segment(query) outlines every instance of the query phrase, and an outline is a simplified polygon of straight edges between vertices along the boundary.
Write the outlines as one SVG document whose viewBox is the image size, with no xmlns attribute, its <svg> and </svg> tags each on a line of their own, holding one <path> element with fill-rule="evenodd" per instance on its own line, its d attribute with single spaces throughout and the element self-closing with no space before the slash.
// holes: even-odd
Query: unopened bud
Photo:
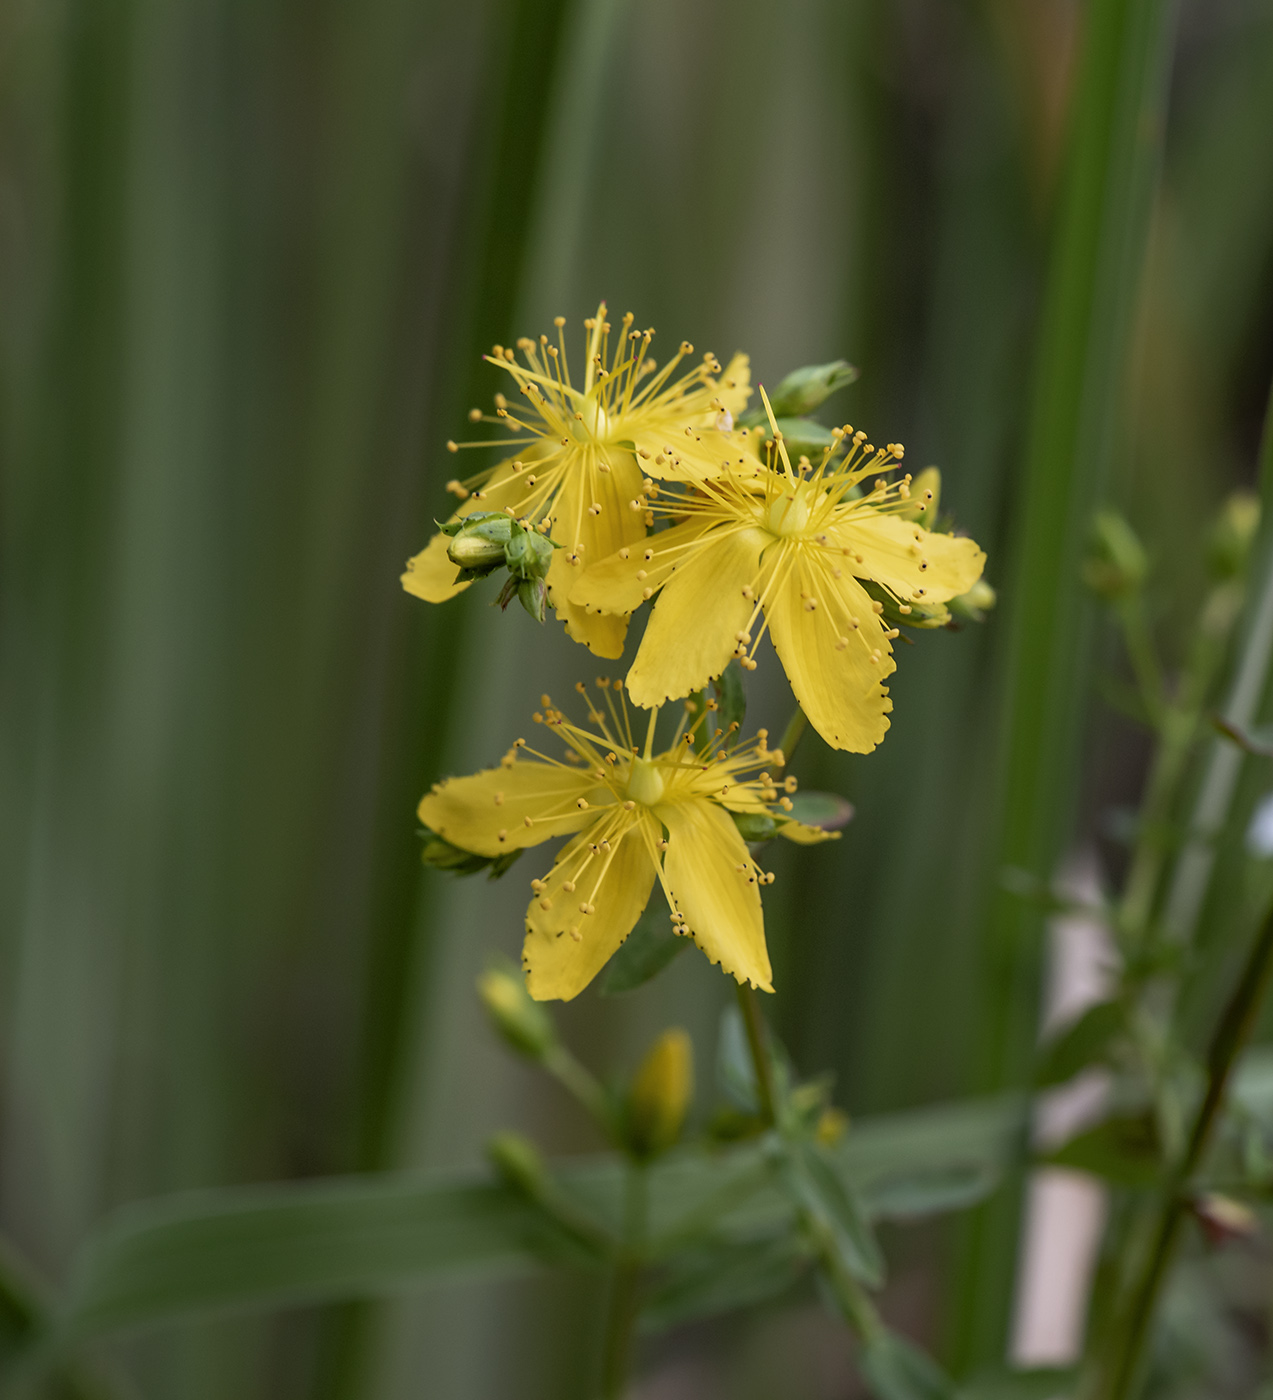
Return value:
<svg viewBox="0 0 1273 1400">
<path fill-rule="evenodd" d="M 652 1157 L 670 1148 L 679 1138 L 693 1095 L 692 1045 L 688 1034 L 680 1028 L 672 1028 L 662 1033 L 651 1047 L 634 1078 L 629 1095 L 627 1117 L 627 1137 L 632 1150 L 640 1157 Z"/>
<path fill-rule="evenodd" d="M 505 548 L 505 561 L 511 573 L 521 581 L 540 580 L 546 578 L 554 553 L 554 545 L 550 539 L 535 531 L 516 526 Z"/>
<path fill-rule="evenodd" d="M 504 565 L 506 548 L 516 527 L 515 522 L 507 516 L 485 512 L 480 512 L 442 527 L 444 532 L 452 535 L 447 555 L 457 567 L 473 574 L 487 573 Z"/>
<path fill-rule="evenodd" d="M 556 1029 L 549 1013 L 530 997 L 520 977 L 502 967 L 491 967 L 481 974 L 477 981 L 478 993 L 495 1029 L 515 1052 L 533 1060 L 541 1060 L 557 1044 Z"/>
<path fill-rule="evenodd" d="M 1148 571 L 1148 560 L 1141 542 L 1126 520 L 1118 512 L 1100 511 L 1093 522 L 1091 548 L 1083 569 L 1084 582 L 1099 596 L 1111 602 L 1127 597 L 1139 590 Z"/>
<path fill-rule="evenodd" d="M 1260 501 L 1252 492 L 1240 491 L 1230 495 L 1225 502 L 1212 528 L 1208 542 L 1207 560 L 1210 571 L 1215 579 L 1226 582 L 1244 572 L 1260 521 Z"/>
<path fill-rule="evenodd" d="M 547 1180 L 547 1170 L 541 1154 L 533 1142 L 521 1135 L 510 1131 L 502 1131 L 488 1141 L 486 1149 L 488 1159 L 504 1183 L 525 1196 L 536 1198 L 541 1195 Z"/>
<path fill-rule="evenodd" d="M 1235 1239 L 1252 1237 L 1260 1231 L 1260 1220 L 1249 1207 L 1230 1197 L 1212 1192 L 1198 1196 L 1192 1203 L 1192 1209 L 1210 1244 L 1218 1247 Z"/>
<path fill-rule="evenodd" d="M 984 580 L 978 580 L 968 592 L 950 600 L 946 606 L 950 613 L 965 619 L 977 622 L 984 620 L 984 615 L 995 607 L 997 600 L 996 590 Z"/>
<path fill-rule="evenodd" d="M 547 588 L 545 580 L 540 578 L 517 582 L 517 596 L 524 609 L 538 622 L 544 623 L 546 614 Z"/>
<path fill-rule="evenodd" d="M 792 372 L 783 379 L 769 398 L 776 417 L 797 417 L 814 411 L 833 393 L 858 379 L 858 369 L 842 359 L 825 364 L 802 367 Z"/>
<path fill-rule="evenodd" d="M 815 1139 L 823 1145 L 830 1147 L 835 1145 L 844 1138 L 849 1126 L 849 1116 L 842 1110 L 834 1106 L 827 1106 L 820 1115 L 815 1128 Z"/>
<path fill-rule="evenodd" d="M 745 842 L 756 842 L 767 841 L 777 834 L 778 824 L 772 816 L 763 812 L 747 813 L 731 812 L 730 814 L 739 833 Z"/>
</svg>

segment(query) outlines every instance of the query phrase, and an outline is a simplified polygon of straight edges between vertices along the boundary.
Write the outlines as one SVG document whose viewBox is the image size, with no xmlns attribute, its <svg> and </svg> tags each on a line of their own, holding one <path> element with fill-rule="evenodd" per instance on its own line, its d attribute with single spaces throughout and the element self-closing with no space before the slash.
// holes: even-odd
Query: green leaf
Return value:
<svg viewBox="0 0 1273 1400">
<path fill-rule="evenodd" d="M 746 716 L 746 697 L 739 663 L 736 659 L 730 661 L 724 672 L 712 683 L 720 709 L 718 716 L 721 727 L 725 729 L 735 723 L 741 731 Z"/>
<path fill-rule="evenodd" d="M 642 1330 L 653 1332 L 697 1318 L 710 1316 L 753 1305 L 782 1294 L 792 1287 L 808 1268 L 808 1256 L 789 1234 L 759 1240 L 723 1241 L 680 1257 L 650 1296 L 641 1315 Z"/>
<path fill-rule="evenodd" d="M 1105 1063 L 1112 1044 L 1124 1031 L 1126 1026 L 1125 1009 L 1119 1001 L 1108 1001 L 1092 1006 L 1046 1048 L 1036 1081 L 1041 1088 L 1064 1083 L 1091 1064 Z"/>
<path fill-rule="evenodd" d="M 886 1331 L 864 1345 L 860 1363 L 862 1371 L 877 1400 L 955 1400 L 955 1391 L 951 1382 L 933 1360 L 907 1340 L 895 1333 Z"/>
<path fill-rule="evenodd" d="M 797 1204 L 811 1215 L 816 1223 L 829 1231 L 845 1268 L 852 1276 L 869 1287 L 879 1287 L 884 1279 L 884 1260 L 865 1213 L 839 1164 L 819 1145 L 805 1140 L 788 1144 L 785 1162 L 785 1176 Z"/>
<path fill-rule="evenodd" d="M 472 1172 L 440 1178 L 404 1173 L 195 1193 L 130 1206 L 114 1215 L 90 1239 L 75 1261 L 69 1295 L 56 1312 L 55 1333 L 64 1341 L 216 1310 L 272 1307 L 343 1298 L 376 1297 L 436 1277 L 483 1271 L 508 1276 L 551 1264 L 589 1262 L 517 1194 Z M 895 1178 L 960 1170 L 979 1162 L 988 1173 L 1011 1161 L 1028 1123 L 1028 1099 L 1009 1097 L 949 1104 L 862 1120 L 825 1159 L 869 1208 L 874 1193 Z M 657 1238 L 683 1241 L 704 1230 L 750 1238 L 785 1227 L 792 1214 L 791 1194 L 775 1179 L 764 1139 L 719 1152 L 673 1152 L 649 1172 L 651 1232 Z M 616 1157 L 604 1156 L 554 1166 L 554 1179 L 563 1193 L 612 1230 L 623 1218 L 624 1166 Z"/>
<path fill-rule="evenodd" d="M 654 896 L 628 937 L 610 960 L 598 985 L 598 994 L 609 997 L 621 995 L 639 988 L 656 976 L 690 945 L 691 940 L 675 934 L 672 930 L 665 898 L 659 893 Z"/>
<path fill-rule="evenodd" d="M 854 815 L 854 807 L 848 800 L 837 794 L 813 790 L 796 792 L 790 799 L 793 808 L 787 815 L 794 820 L 825 830 L 837 830 L 847 825 Z"/>
<path fill-rule="evenodd" d="M 1162 1148 L 1153 1115 L 1147 1111 L 1134 1115 L 1113 1117 L 1073 1139 L 1045 1159 L 1050 1163 L 1092 1173 L 1116 1185 L 1134 1188 L 1152 1187 L 1158 1181 L 1163 1164 Z"/>
<path fill-rule="evenodd" d="M 929 1172 L 906 1172 L 878 1180 L 862 1198 L 863 1207 L 872 1219 L 909 1220 L 964 1209 L 985 1199 L 997 1188 L 1002 1177 L 1002 1171 L 995 1165 L 984 1162 L 969 1162 L 942 1167 Z"/>
<path fill-rule="evenodd" d="M 717 1057 L 717 1078 L 720 1089 L 734 1106 L 749 1114 L 756 1114 L 759 1104 L 755 1074 L 745 1030 L 738 1007 L 731 1004 L 722 1013 L 718 1034 Z"/>
<path fill-rule="evenodd" d="M 1077 1373 L 1074 1369 L 1052 1368 L 1036 1368 L 1021 1370 L 991 1368 L 974 1377 L 957 1391 L 958 1400 L 1054 1400 L 1071 1392 L 1077 1381 Z"/>
</svg>

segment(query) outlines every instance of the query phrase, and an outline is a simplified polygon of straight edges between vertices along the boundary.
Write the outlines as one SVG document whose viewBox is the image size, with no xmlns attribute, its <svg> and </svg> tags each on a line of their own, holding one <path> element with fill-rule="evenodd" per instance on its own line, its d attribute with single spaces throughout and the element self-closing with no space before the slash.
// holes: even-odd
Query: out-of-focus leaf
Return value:
<svg viewBox="0 0 1273 1400">
<path fill-rule="evenodd" d="M 717 1054 L 717 1078 L 720 1089 L 735 1106 L 747 1113 L 757 1113 L 759 1102 L 754 1070 L 741 1014 L 736 1006 L 728 1005 L 722 1014 L 719 1028 Z"/>
<path fill-rule="evenodd" d="M 550 1263 L 588 1264 L 578 1247 L 546 1227 L 542 1214 L 507 1188 L 478 1176 L 368 1175 L 356 1178 L 192 1194 L 132 1206 L 116 1214 L 91 1238 L 76 1261 L 69 1297 L 55 1312 L 57 1334 L 69 1342 L 92 1335 L 211 1311 L 282 1306 L 333 1299 L 380 1296 L 440 1275 L 479 1271 L 514 1274 Z M 894 1179 L 963 1171 L 980 1162 L 988 1174 L 1014 1159 L 1028 1122 L 1028 1100 L 1011 1097 L 946 1105 L 858 1121 L 842 1145 L 824 1150 L 823 1171 L 860 1194 L 864 1203 L 850 1223 L 857 1231 L 875 1193 Z M 649 1171 L 651 1233 L 669 1240 L 708 1230 L 749 1239 L 780 1228 L 792 1217 L 791 1195 L 776 1181 L 764 1139 L 716 1153 L 675 1151 Z M 610 1156 L 556 1164 L 552 1175 L 562 1191 L 608 1228 L 618 1228 L 623 1212 L 624 1167 Z"/>
<path fill-rule="evenodd" d="M 787 815 L 799 822 L 825 830 L 840 830 L 851 820 L 854 814 L 854 807 L 848 800 L 837 794 L 819 791 L 800 791 L 791 796 L 792 809 Z"/>
<path fill-rule="evenodd" d="M 656 894 L 625 941 L 611 959 L 598 985 L 599 995 L 617 996 L 639 988 L 658 974 L 689 946 L 691 941 L 674 933 L 669 919 L 665 898 Z"/>
<path fill-rule="evenodd" d="M 725 1241 L 682 1257 L 651 1295 L 642 1313 L 642 1330 L 656 1331 L 690 1320 L 750 1306 L 786 1292 L 808 1268 L 808 1257 L 788 1233 L 777 1237 L 759 1240 Z"/>
<path fill-rule="evenodd" d="M 983 1162 L 952 1165 L 929 1172 L 909 1172 L 877 1180 L 862 1197 L 863 1208 L 871 1219 L 907 1220 L 960 1210 L 984 1200 L 995 1190 L 1001 1178 L 1001 1172 L 996 1166 Z"/>
<path fill-rule="evenodd" d="M 785 1163 L 787 1179 L 794 1198 L 833 1239 L 844 1268 L 855 1278 L 870 1287 L 880 1287 L 884 1278 L 884 1260 L 865 1213 L 839 1166 L 820 1145 L 798 1140 L 788 1146 Z"/>
<path fill-rule="evenodd" d="M 1113 1117 L 1073 1139 L 1046 1159 L 1049 1163 L 1092 1173 L 1116 1185 L 1137 1188 L 1151 1187 L 1157 1182 L 1162 1168 L 1162 1147 L 1152 1114 L 1145 1112 L 1133 1115 Z"/>
<path fill-rule="evenodd" d="M 1125 1012 L 1120 1002 L 1110 1001 L 1091 1006 L 1045 1050 L 1037 1081 L 1043 1087 L 1064 1083 L 1089 1065 L 1103 1062 L 1112 1044 L 1125 1028 Z"/>
<path fill-rule="evenodd" d="M 955 1400 L 956 1393 L 951 1382 L 933 1360 L 907 1340 L 892 1332 L 886 1332 L 864 1345 L 860 1365 L 873 1393 L 880 1400 Z"/>
<path fill-rule="evenodd" d="M 1077 1373 L 1073 1369 L 1053 1368 L 1033 1368 L 1024 1370 L 991 1369 L 976 1376 L 957 1390 L 958 1400 L 1060 1400 L 1071 1393 L 1076 1383 Z"/>
</svg>

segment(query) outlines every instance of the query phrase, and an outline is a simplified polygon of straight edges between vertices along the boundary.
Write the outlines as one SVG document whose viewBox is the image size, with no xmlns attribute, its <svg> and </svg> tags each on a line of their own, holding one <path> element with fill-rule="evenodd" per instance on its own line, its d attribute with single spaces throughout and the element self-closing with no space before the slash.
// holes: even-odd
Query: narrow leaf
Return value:
<svg viewBox="0 0 1273 1400">
<path fill-rule="evenodd" d="M 842 1173 L 824 1149 L 815 1144 L 803 1141 L 789 1144 L 786 1176 L 797 1204 L 811 1214 L 818 1223 L 828 1228 L 840 1254 L 843 1265 L 852 1276 L 870 1287 L 880 1287 L 884 1278 L 884 1260 L 861 1204 Z"/>
<path fill-rule="evenodd" d="M 656 1331 L 697 1318 L 711 1316 L 759 1303 L 787 1292 L 808 1268 L 808 1258 L 789 1235 L 756 1240 L 724 1241 L 682 1257 L 648 1299 L 640 1322 L 644 1331 Z"/>
<path fill-rule="evenodd" d="M 627 938 L 611 959 L 598 985 L 599 994 L 607 997 L 621 995 L 639 988 L 656 976 L 690 945 L 690 940 L 675 934 L 672 930 L 665 898 L 656 894 Z"/>
<path fill-rule="evenodd" d="M 1041 1088 L 1064 1083 L 1090 1065 L 1105 1062 L 1114 1041 L 1123 1033 L 1126 1023 L 1122 1003 L 1110 1000 L 1091 1007 L 1046 1049 L 1037 1080 Z"/>
<path fill-rule="evenodd" d="M 932 1359 L 904 1338 L 893 1332 L 885 1332 L 864 1346 L 861 1361 L 861 1368 L 874 1395 L 880 1400 L 955 1400 L 955 1390 L 950 1381 Z"/>
</svg>

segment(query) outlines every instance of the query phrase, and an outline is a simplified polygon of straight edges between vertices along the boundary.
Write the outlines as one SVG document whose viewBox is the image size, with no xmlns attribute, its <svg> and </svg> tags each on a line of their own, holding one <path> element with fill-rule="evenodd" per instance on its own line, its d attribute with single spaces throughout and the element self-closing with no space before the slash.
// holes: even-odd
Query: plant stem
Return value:
<svg viewBox="0 0 1273 1400">
<path fill-rule="evenodd" d="M 740 982 L 737 986 L 737 996 L 755 1072 L 759 1102 L 762 1115 L 770 1125 L 775 1121 L 775 1098 L 771 1063 L 767 1051 L 763 1018 L 754 989 L 749 985 Z"/>
<path fill-rule="evenodd" d="M 1129 1290 L 1121 1321 L 1110 1329 L 1112 1355 L 1092 1390 L 1084 1390 L 1104 1400 L 1128 1400 L 1139 1375 L 1151 1325 L 1188 1206 L 1188 1187 L 1206 1152 L 1218 1121 L 1236 1059 L 1250 1036 L 1273 970 L 1273 907 L 1267 913 L 1239 979 L 1213 1034 L 1207 1057 L 1207 1086 L 1186 1146 L 1163 1187 L 1144 1258 Z"/>
<path fill-rule="evenodd" d="M 544 1054 L 543 1065 L 584 1108 L 610 1140 L 618 1141 L 613 1109 L 605 1090 L 596 1078 L 563 1046 L 555 1045 Z"/>
<path fill-rule="evenodd" d="M 785 766 L 789 765 L 795 750 L 808 726 L 808 720 L 801 706 L 797 705 L 783 732 L 779 745 Z"/>
<path fill-rule="evenodd" d="M 647 1183 L 644 1163 L 634 1161 L 629 1164 L 626 1180 L 623 1250 L 615 1267 L 611 1288 L 603 1353 L 601 1394 L 604 1400 L 622 1400 L 630 1370 L 635 1326 L 639 1311 L 641 1277 L 643 1268 L 647 1205 Z"/>
</svg>

